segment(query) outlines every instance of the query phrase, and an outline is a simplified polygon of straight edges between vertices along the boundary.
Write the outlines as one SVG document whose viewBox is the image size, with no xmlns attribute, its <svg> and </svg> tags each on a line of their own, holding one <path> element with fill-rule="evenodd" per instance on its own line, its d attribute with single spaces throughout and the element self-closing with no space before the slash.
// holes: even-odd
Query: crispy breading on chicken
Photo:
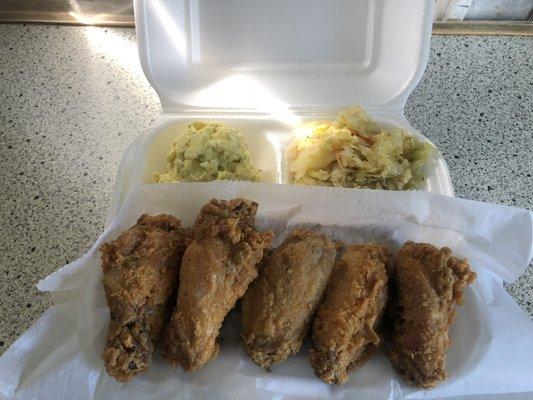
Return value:
<svg viewBox="0 0 533 400">
<path fill-rule="evenodd" d="M 450 343 L 448 332 L 456 314 L 455 304 L 463 304 L 463 290 L 474 281 L 476 274 L 471 270 L 468 261 L 453 257 L 450 249 L 446 248 L 439 249 L 429 244 L 407 242 L 396 255 L 391 276 L 391 299 L 388 313 L 392 324 L 391 335 L 391 348 L 389 354 L 392 365 L 406 383 L 430 389 L 448 376 L 445 370 L 446 351 Z"/>
<path fill-rule="evenodd" d="M 380 339 L 377 331 L 384 312 L 388 294 L 386 266 L 389 257 L 387 248 L 372 244 L 350 245 L 335 266 L 328 282 L 325 297 L 319 307 L 313 323 L 312 342 L 310 361 L 317 377 L 330 384 L 341 384 L 348 381 L 348 372 L 363 364 L 379 345 Z"/>
<path fill-rule="evenodd" d="M 162 329 L 167 311 L 168 302 L 176 287 L 181 259 L 186 247 L 186 241 L 189 231 L 181 227 L 180 221 L 172 216 L 163 214 L 151 216 L 145 214 L 138 219 L 137 224 L 125 231 L 115 240 L 101 245 L 104 290 L 111 317 L 107 338 L 107 345 L 102 355 L 108 374 L 119 381 L 124 382 L 145 371 L 149 368 L 154 352 L 154 344 Z"/>
<path fill-rule="evenodd" d="M 174 367 L 179 363 L 184 370 L 196 371 L 218 355 L 219 348 L 217 338 L 224 318 L 246 291 L 249 284 L 258 276 L 257 265 L 262 258 L 264 250 L 270 246 L 273 236 L 273 232 L 258 232 L 254 227 L 258 204 L 249 200 L 239 198 L 227 201 L 212 200 L 203 207 L 194 227 L 194 239 L 184 253 L 181 269 L 177 302 L 170 322 L 165 334 L 165 357 Z"/>
<path fill-rule="evenodd" d="M 311 230 L 295 229 L 279 247 L 264 261 L 259 278 L 253 283 L 241 302 L 243 329 L 242 336 L 245 350 L 255 363 L 266 368 L 283 361 L 289 356 L 297 353 L 307 332 L 312 318 L 324 293 L 327 281 L 335 262 L 336 254 L 336 245 L 327 237 Z"/>
</svg>

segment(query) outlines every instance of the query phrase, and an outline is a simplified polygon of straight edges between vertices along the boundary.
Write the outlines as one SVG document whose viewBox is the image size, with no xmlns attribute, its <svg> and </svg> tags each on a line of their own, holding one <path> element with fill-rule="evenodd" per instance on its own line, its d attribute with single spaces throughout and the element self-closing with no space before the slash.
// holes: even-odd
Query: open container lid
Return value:
<svg viewBox="0 0 533 400">
<path fill-rule="evenodd" d="M 148 79 L 159 95 L 164 111 L 266 111 L 273 107 L 285 107 L 302 112 L 333 109 L 358 104 L 372 111 L 403 111 L 406 99 L 420 79 L 427 64 L 432 25 L 433 1 L 422 0 L 186 0 L 135 0 L 135 14 L 141 64 Z"/>
</svg>

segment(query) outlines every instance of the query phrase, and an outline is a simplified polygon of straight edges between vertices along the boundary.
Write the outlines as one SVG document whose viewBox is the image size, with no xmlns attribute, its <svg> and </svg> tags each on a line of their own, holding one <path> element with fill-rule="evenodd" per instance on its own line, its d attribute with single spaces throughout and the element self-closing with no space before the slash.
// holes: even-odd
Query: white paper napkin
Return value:
<svg viewBox="0 0 533 400">
<path fill-rule="evenodd" d="M 524 270 L 532 258 L 533 215 L 530 211 L 510 207 L 452 198 L 423 192 L 401 192 L 315 188 L 241 182 L 213 182 L 158 185 L 146 185 L 133 192 L 115 219 L 87 254 L 39 282 L 38 289 L 51 292 L 54 305 L 4 353 L 0 360 L 0 398 L 13 399 L 233 399 L 384 399 L 461 398 L 467 395 L 477 395 L 476 399 L 491 399 L 512 393 L 523 398 L 533 398 L 533 323 L 502 287 L 503 281 L 513 282 Z M 451 331 L 452 344 L 448 353 L 448 368 L 450 378 L 429 392 L 405 386 L 396 375 L 385 356 L 378 354 L 353 374 L 344 386 L 328 386 L 315 377 L 309 365 L 307 347 L 268 373 L 259 368 L 246 357 L 239 338 L 239 316 L 235 310 L 230 314 L 221 332 L 221 355 L 198 372 L 190 373 L 172 369 L 157 355 L 150 370 L 123 385 L 108 377 L 99 355 L 103 349 L 109 316 L 102 287 L 99 248 L 103 242 L 114 239 L 143 213 L 169 213 L 181 219 L 184 225 L 191 225 L 203 204 L 212 198 L 228 198 L 247 197 L 260 203 L 257 221 L 258 229 L 274 229 L 279 244 L 291 227 L 304 225 L 316 228 L 346 242 L 377 241 L 396 249 L 407 240 L 432 243 L 437 246 L 449 246 L 457 256 L 468 258 L 478 274 L 477 281 L 466 291 L 466 304 L 459 308 L 458 318 Z"/>
</svg>

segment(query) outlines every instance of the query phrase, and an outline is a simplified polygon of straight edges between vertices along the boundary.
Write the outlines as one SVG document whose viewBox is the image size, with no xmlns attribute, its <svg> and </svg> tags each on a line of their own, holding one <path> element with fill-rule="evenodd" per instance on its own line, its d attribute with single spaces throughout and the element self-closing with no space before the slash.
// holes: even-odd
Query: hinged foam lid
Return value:
<svg viewBox="0 0 533 400">
<path fill-rule="evenodd" d="M 164 110 L 202 109 L 217 110 L 239 110 L 281 107 L 304 110 L 336 108 L 357 104 L 374 109 L 403 109 L 407 97 L 418 82 L 427 64 L 434 0 L 160 0 L 135 0 L 136 23 L 140 57 L 145 73 L 160 97 Z"/>
</svg>

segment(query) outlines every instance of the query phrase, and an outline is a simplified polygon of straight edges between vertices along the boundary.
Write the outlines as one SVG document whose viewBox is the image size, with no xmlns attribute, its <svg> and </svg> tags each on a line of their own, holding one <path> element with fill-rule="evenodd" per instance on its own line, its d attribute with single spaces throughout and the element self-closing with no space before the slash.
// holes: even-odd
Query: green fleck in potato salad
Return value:
<svg viewBox="0 0 533 400">
<path fill-rule="evenodd" d="M 289 165 L 293 184 L 343 187 L 400 190 L 415 189 L 425 181 L 425 169 L 436 150 L 430 143 L 422 142 L 403 129 L 381 127 L 370 119 L 361 107 L 353 107 L 341 113 L 337 121 L 320 123 L 315 122 L 300 129 L 301 136 L 291 144 L 288 154 Z"/>
<path fill-rule="evenodd" d="M 261 181 L 260 171 L 252 165 L 250 153 L 242 133 L 228 126 L 218 123 L 192 122 L 187 128 L 184 134 L 177 137 L 172 144 L 170 152 L 167 157 L 168 169 L 167 173 L 156 173 L 156 182 L 163 183 L 184 181 L 193 182 L 223 180 L 234 180 Z"/>
</svg>

